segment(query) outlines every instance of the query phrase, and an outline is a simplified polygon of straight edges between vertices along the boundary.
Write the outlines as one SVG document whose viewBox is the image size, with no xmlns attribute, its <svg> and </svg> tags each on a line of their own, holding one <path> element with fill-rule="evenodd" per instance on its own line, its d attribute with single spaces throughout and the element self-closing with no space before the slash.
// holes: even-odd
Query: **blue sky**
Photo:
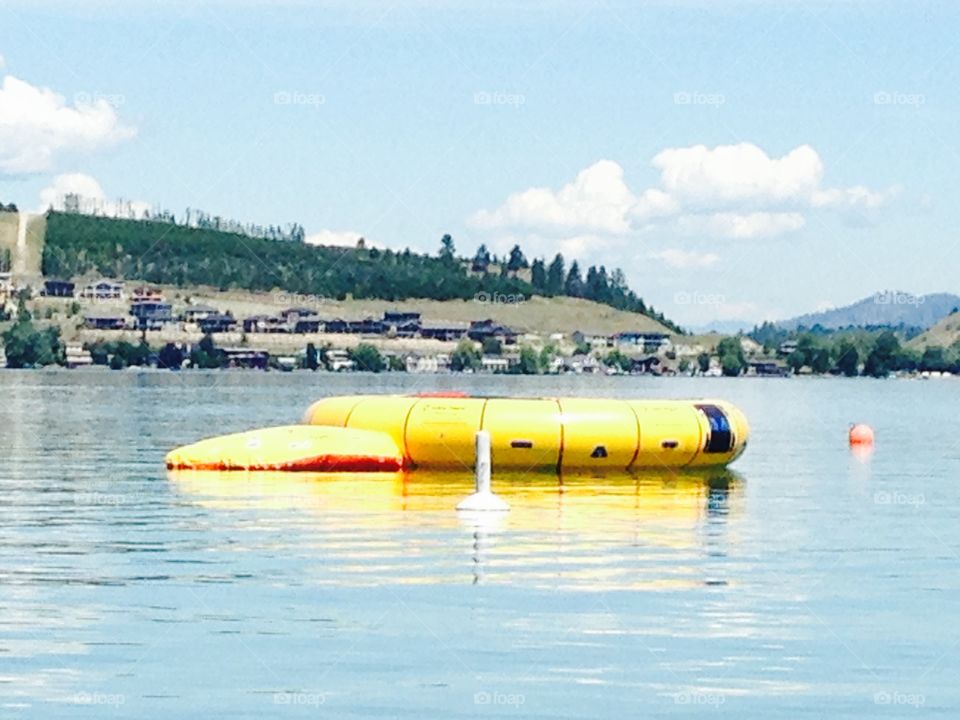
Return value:
<svg viewBox="0 0 960 720">
<path fill-rule="evenodd" d="M 314 237 L 346 243 L 358 234 L 386 246 L 434 251 L 447 231 L 466 255 L 483 241 L 502 253 L 516 240 L 533 254 L 564 253 L 586 264 L 620 265 L 639 293 L 681 324 L 782 317 L 849 302 L 887 287 L 911 292 L 958 291 L 955 269 L 960 261 L 957 165 L 960 158 L 960 7 L 953 3 L 743 1 L 622 3 L 298 2 L 86 2 L 0 1 L 0 199 L 35 209 L 69 188 L 181 211 L 188 206 L 260 224 L 300 221 Z"/>
</svg>

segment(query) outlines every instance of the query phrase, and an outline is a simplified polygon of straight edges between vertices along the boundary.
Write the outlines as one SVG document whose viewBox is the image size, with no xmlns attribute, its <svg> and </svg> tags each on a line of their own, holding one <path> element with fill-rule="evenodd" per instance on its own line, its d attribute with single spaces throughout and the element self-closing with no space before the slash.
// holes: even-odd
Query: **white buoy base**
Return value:
<svg viewBox="0 0 960 720">
<path fill-rule="evenodd" d="M 475 435 L 475 450 L 476 454 L 475 471 L 476 491 L 458 504 L 456 508 L 458 511 L 501 512 L 509 511 L 510 507 L 506 502 L 492 492 L 491 487 L 491 437 L 489 432 L 480 430 Z"/>
<path fill-rule="evenodd" d="M 456 506 L 456 510 L 470 512 L 478 511 L 485 512 L 505 512 L 510 510 L 509 504 L 500 497 L 489 491 L 483 491 L 472 494 L 463 500 Z"/>
</svg>

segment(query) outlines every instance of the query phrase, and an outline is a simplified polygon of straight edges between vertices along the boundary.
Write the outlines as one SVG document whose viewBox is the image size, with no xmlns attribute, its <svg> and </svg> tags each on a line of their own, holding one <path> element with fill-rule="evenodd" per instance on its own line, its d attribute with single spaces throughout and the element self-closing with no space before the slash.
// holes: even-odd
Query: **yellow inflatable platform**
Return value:
<svg viewBox="0 0 960 720">
<path fill-rule="evenodd" d="M 470 397 L 454 394 L 408 396 L 373 395 L 329 397 L 312 404 L 303 420 L 309 425 L 375 431 L 388 435 L 400 450 L 405 467 L 463 470 L 473 467 L 475 433 L 484 429 L 491 434 L 492 462 L 494 470 L 610 470 L 722 466 L 734 461 L 745 449 L 749 432 L 745 416 L 731 404 L 716 400 L 690 401 L 565 398 L 531 399 Z"/>
<path fill-rule="evenodd" d="M 474 466 L 476 432 L 483 430 L 490 433 L 492 468 L 497 471 L 632 471 L 646 469 L 713 467 L 728 465 L 745 450 L 749 431 L 745 416 L 731 404 L 715 400 L 694 401 L 563 398 L 537 399 L 485 398 L 448 394 L 407 396 L 383 395 L 329 397 L 312 404 L 300 425 L 268 428 L 212 438 L 176 449 L 167 455 L 166 466 L 172 469 L 227 471 L 394 472 L 402 469 L 469 470 Z"/>
</svg>

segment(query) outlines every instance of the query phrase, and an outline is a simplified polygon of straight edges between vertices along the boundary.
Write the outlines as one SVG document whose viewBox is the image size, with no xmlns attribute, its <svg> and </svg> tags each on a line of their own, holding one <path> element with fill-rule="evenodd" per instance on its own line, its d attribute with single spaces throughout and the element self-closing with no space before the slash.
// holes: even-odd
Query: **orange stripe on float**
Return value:
<svg viewBox="0 0 960 720">
<path fill-rule="evenodd" d="M 347 456 L 333 456 L 325 455 L 284 463 L 239 465 L 222 462 L 196 463 L 167 463 L 167 469 L 219 471 L 262 471 L 323 472 L 395 472 L 403 469 L 404 463 L 393 457 Z"/>
</svg>

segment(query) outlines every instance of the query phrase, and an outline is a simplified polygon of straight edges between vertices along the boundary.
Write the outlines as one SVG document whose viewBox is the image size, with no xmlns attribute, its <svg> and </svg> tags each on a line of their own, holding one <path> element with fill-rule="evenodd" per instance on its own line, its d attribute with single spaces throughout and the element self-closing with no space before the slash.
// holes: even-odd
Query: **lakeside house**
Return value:
<svg viewBox="0 0 960 720">
<path fill-rule="evenodd" d="M 516 343 L 518 334 L 510 328 L 500 324 L 491 319 L 472 321 L 468 327 L 467 335 L 470 339 L 478 342 L 482 342 L 487 339 L 495 339 L 506 345 L 511 345 Z"/>
<path fill-rule="evenodd" d="M 237 323 L 232 314 L 215 312 L 200 319 L 197 324 L 201 332 L 208 334 L 227 332 L 231 331 L 236 327 Z"/>
<path fill-rule="evenodd" d="M 150 301 L 138 301 L 131 303 L 129 312 L 136 320 L 137 329 L 156 330 L 161 329 L 163 325 L 173 321 L 172 306 L 167 302 L 148 300 Z"/>
<path fill-rule="evenodd" d="M 420 312 L 406 311 L 385 311 L 383 315 L 383 322 L 390 324 L 399 324 L 414 323 L 418 325 L 421 323 L 422 315 Z"/>
<path fill-rule="evenodd" d="M 419 356 L 421 355 L 408 355 L 405 359 L 405 368 L 408 373 L 430 374 L 440 372 L 440 367 L 437 356 L 433 355 Z"/>
<path fill-rule="evenodd" d="M 422 317 L 420 312 L 392 311 L 384 311 L 382 322 L 387 332 L 397 337 L 411 338 L 416 336 L 421 332 L 422 326 Z"/>
<path fill-rule="evenodd" d="M 657 332 L 638 332 L 630 331 L 628 332 L 621 332 L 614 336 L 614 342 L 617 347 L 640 348 L 645 353 L 655 353 L 663 350 L 667 350 L 671 347 L 671 342 L 667 333 Z"/>
<path fill-rule="evenodd" d="M 383 321 L 369 317 L 361 320 L 351 321 L 347 321 L 347 332 L 353 334 L 376 335 L 380 335 L 384 333 L 386 328 Z"/>
<path fill-rule="evenodd" d="M 797 350 L 798 344 L 797 340 L 786 340 L 779 345 L 777 352 L 779 357 L 784 357 L 788 356 Z"/>
<path fill-rule="evenodd" d="M 283 321 L 292 325 L 295 324 L 298 319 L 316 316 L 316 312 L 311 308 L 303 307 L 293 307 L 282 310 L 279 314 L 279 317 L 283 319 Z"/>
<path fill-rule="evenodd" d="M 234 368 L 259 369 L 264 370 L 268 367 L 270 357 L 269 353 L 266 349 L 250 348 L 222 348 L 221 350 L 227 360 L 229 367 Z"/>
<path fill-rule="evenodd" d="M 75 295 L 75 283 L 69 281 L 57 279 L 48 279 L 44 281 L 44 287 L 42 293 L 43 296 L 48 297 L 73 298 Z"/>
<path fill-rule="evenodd" d="M 324 331 L 324 323 L 323 319 L 315 315 L 308 316 L 297 316 L 294 322 L 292 332 L 299 334 L 303 334 L 318 333 Z"/>
<path fill-rule="evenodd" d="M 348 371 L 355 369 L 355 362 L 349 357 L 349 353 L 345 350 L 340 350 L 332 349 L 327 351 L 327 362 L 331 371 Z"/>
<path fill-rule="evenodd" d="M 101 279 L 85 285 L 81 293 L 82 298 L 96 300 L 118 300 L 123 299 L 124 293 L 124 283 L 107 279 Z"/>
<path fill-rule="evenodd" d="M 282 333 L 289 332 L 288 325 L 282 317 L 263 315 L 256 315 L 244 319 L 242 325 L 244 333 Z"/>
<path fill-rule="evenodd" d="M 767 360 L 761 361 L 752 361 L 748 363 L 747 375 L 770 377 L 787 377 L 790 373 L 789 368 L 783 364 L 776 361 Z"/>
<path fill-rule="evenodd" d="M 84 349 L 82 345 L 78 343 L 67 343 L 65 350 L 65 360 L 64 364 L 66 368 L 71 369 L 93 365 L 93 360 L 89 351 Z"/>
<path fill-rule="evenodd" d="M 465 323 L 447 323 L 443 324 L 422 324 L 420 328 L 420 337 L 427 339 L 433 339 L 443 341 L 456 341 L 462 339 L 467 333 L 469 326 Z"/>
<path fill-rule="evenodd" d="M 607 335 L 576 330 L 571 335 L 571 339 L 575 345 L 585 345 L 593 349 L 612 347 L 613 343 L 613 338 Z"/>
<path fill-rule="evenodd" d="M 325 321 L 325 332 L 336 334 L 343 334 L 348 332 L 348 326 L 347 321 L 341 318 L 337 318 Z"/>
<path fill-rule="evenodd" d="M 593 355 L 576 355 L 568 358 L 564 358 L 564 371 L 576 374 L 600 374 L 603 370 L 603 366 L 599 360 Z"/>
<path fill-rule="evenodd" d="M 183 320 L 188 323 L 198 323 L 207 318 L 218 314 L 220 312 L 212 306 L 201 304 L 187 306 L 183 312 Z"/>
<path fill-rule="evenodd" d="M 410 373 L 431 374 L 446 372 L 450 371 L 451 361 L 450 355 L 445 353 L 439 353 L 430 355 L 408 355 L 405 359 L 405 363 L 406 371 Z"/>
<path fill-rule="evenodd" d="M 481 342 L 487 338 L 495 338 L 506 344 L 517 343 L 518 334 L 512 329 L 489 320 L 474 321 L 469 324 L 459 323 L 424 323 L 420 312 L 385 311 L 380 319 L 368 316 L 361 319 L 322 318 L 309 308 L 289 308 L 276 315 L 256 315 L 245 318 L 242 322 L 244 333 L 280 333 L 303 334 L 325 333 L 408 338 L 418 337 L 443 341 L 456 341 L 466 336 Z"/>
<path fill-rule="evenodd" d="M 488 372 L 507 372 L 510 367 L 510 361 L 507 357 L 501 356 L 484 355 L 481 359 L 481 369 Z"/>
<path fill-rule="evenodd" d="M 135 287 L 131 293 L 131 300 L 134 302 L 162 302 L 163 298 L 161 290 L 156 287 L 142 285 Z"/>
<path fill-rule="evenodd" d="M 92 311 L 83 315 L 84 321 L 84 326 L 89 329 L 106 330 L 124 330 L 127 326 L 127 317 L 113 312 L 98 312 Z"/>
</svg>

